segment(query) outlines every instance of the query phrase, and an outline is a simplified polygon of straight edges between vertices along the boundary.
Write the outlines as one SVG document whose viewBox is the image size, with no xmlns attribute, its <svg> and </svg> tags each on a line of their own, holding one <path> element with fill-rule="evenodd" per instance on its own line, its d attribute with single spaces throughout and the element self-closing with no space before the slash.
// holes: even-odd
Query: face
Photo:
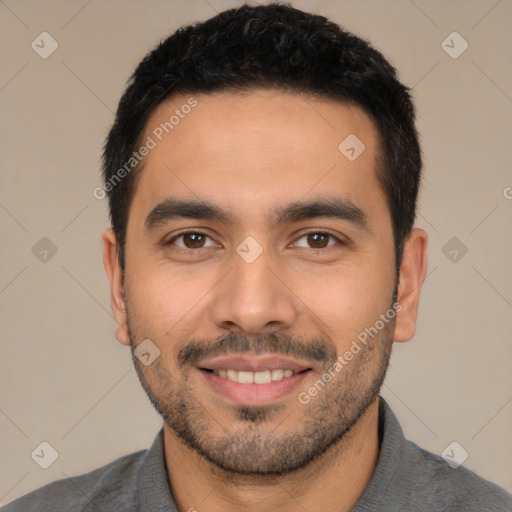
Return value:
<svg viewBox="0 0 512 512">
<path fill-rule="evenodd" d="M 387 367 L 394 333 L 400 319 L 392 309 L 395 286 L 393 233 L 386 197 L 376 177 L 377 135 L 372 121 L 357 107 L 274 91 L 255 91 L 245 94 L 218 93 L 193 95 L 195 106 L 189 96 L 177 96 L 160 105 L 150 117 L 143 140 L 153 139 L 131 204 L 127 229 L 125 282 L 123 294 L 119 268 L 111 256 L 114 309 L 119 326 L 116 337 L 134 349 L 146 339 L 161 352 L 148 366 L 134 356 L 134 363 L 145 391 L 165 422 L 165 428 L 213 464 L 228 471 L 247 474 L 282 474 L 305 466 L 342 438 L 376 399 Z M 165 132 L 161 127 L 178 110 L 180 120 Z M 352 133 L 348 148 L 339 145 Z"/>
</svg>

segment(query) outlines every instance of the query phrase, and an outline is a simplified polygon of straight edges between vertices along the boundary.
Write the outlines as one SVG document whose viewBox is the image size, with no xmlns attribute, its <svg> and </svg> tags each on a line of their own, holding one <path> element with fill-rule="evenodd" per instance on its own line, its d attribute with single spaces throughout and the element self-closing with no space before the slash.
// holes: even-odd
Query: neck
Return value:
<svg viewBox="0 0 512 512">
<path fill-rule="evenodd" d="M 321 456 L 302 469 L 280 476 L 256 476 L 238 475 L 226 472 L 213 465 L 183 443 L 165 423 L 164 426 L 165 454 L 171 491 L 180 512 L 233 512 L 237 511 L 254 512 L 273 510 L 288 512 L 302 509 L 314 512 L 329 510 L 340 512 L 350 511 L 354 507 L 369 483 L 377 463 L 379 452 L 378 419 L 378 396 L 365 413 L 347 434 L 338 443 L 331 447 Z"/>
</svg>

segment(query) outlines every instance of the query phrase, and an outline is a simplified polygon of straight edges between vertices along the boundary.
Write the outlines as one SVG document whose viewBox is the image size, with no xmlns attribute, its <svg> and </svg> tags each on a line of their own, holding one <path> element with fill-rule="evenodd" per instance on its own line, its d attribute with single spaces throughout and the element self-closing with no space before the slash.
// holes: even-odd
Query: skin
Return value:
<svg viewBox="0 0 512 512">
<path fill-rule="evenodd" d="M 392 342 L 408 341 L 414 334 L 421 286 L 425 277 L 427 237 L 425 231 L 414 228 L 406 241 L 397 294 L 400 311 L 307 405 L 299 402 L 297 394 L 310 388 L 361 333 L 391 307 L 395 288 L 394 245 L 390 213 L 375 171 L 378 141 L 375 125 L 359 107 L 274 91 L 256 90 L 244 94 L 222 93 L 193 95 L 198 104 L 148 155 L 130 207 L 127 231 L 125 283 L 123 287 L 116 237 L 110 228 L 103 233 L 104 263 L 111 285 L 111 303 L 117 324 L 117 341 L 133 349 L 147 337 L 160 349 L 160 356 L 148 367 L 133 358 L 142 384 L 164 421 L 165 451 L 171 489 L 180 511 L 258 511 L 269 510 L 348 511 L 353 507 L 369 483 L 378 459 L 378 389 L 388 364 Z M 233 352 L 284 353 L 285 345 L 288 341 L 289 354 L 306 363 L 311 368 L 296 390 L 263 407 L 240 407 L 212 390 L 193 360 L 180 364 L 180 355 L 194 342 L 207 357 L 214 346 Z M 367 230 L 347 219 L 324 217 L 272 224 L 271 210 L 291 203 L 328 197 L 348 199 L 366 215 Z M 213 202 L 233 215 L 230 222 L 208 219 L 175 218 L 148 230 L 144 221 L 155 206 L 169 197 Z M 160 104 L 150 117 L 144 138 L 190 98 L 183 94 Z M 349 134 L 355 134 L 367 147 L 352 163 L 337 148 Z M 254 238 L 264 251 L 254 262 L 248 264 L 235 250 L 248 235 Z M 315 342 L 325 350 L 317 361 L 298 348 L 311 348 Z M 175 238 L 185 230 L 206 232 L 207 238 Z M 309 237 L 304 235 L 327 232 L 337 238 Z"/>
</svg>

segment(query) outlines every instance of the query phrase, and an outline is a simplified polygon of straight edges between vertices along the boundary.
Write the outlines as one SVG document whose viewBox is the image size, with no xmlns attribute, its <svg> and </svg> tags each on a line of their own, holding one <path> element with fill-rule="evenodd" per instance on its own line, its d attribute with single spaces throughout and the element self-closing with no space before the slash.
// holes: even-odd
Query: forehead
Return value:
<svg viewBox="0 0 512 512">
<path fill-rule="evenodd" d="M 164 199 L 168 194 L 211 198 L 234 210 L 265 205 L 270 203 L 277 204 L 286 197 L 297 200 L 305 196 L 335 191 L 357 202 L 386 201 L 375 174 L 378 149 L 378 137 L 373 121 L 357 106 L 274 90 L 258 90 L 245 93 L 186 94 L 174 96 L 159 105 L 149 118 L 143 137 L 144 142 L 151 139 L 153 147 L 146 156 L 134 199 L 153 204 Z"/>
</svg>

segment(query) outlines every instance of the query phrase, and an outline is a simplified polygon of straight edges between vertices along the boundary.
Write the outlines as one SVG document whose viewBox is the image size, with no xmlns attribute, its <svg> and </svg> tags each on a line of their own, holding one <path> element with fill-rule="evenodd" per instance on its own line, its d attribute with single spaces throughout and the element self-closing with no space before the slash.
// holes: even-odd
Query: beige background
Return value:
<svg viewBox="0 0 512 512">
<path fill-rule="evenodd" d="M 0 268 L 1 353 L 0 362 L 0 503 L 5 503 L 49 481 L 85 472 L 127 453 L 148 447 L 161 423 L 139 385 L 128 350 L 114 339 L 107 281 L 102 267 L 100 233 L 107 224 L 106 202 L 93 198 L 92 190 L 100 184 L 99 161 L 102 144 L 127 79 L 140 59 L 160 40 L 183 23 L 203 19 L 240 2 L 219 0 L 175 1 L 50 1 L 6 0 L 0 3 L 0 111 L 0 222 L 2 241 Z M 425 161 L 425 178 L 417 224 L 430 234 L 429 275 L 425 283 L 416 339 L 396 347 L 383 393 L 394 409 L 409 439 L 438 454 L 455 440 L 470 453 L 465 466 L 512 491 L 511 439 L 512 411 L 512 273 L 510 269 L 512 204 L 511 140 L 512 130 L 512 30 L 512 4 L 511 0 L 393 1 L 293 1 L 297 7 L 327 15 L 346 28 L 370 40 L 397 67 L 401 80 L 414 89 Z M 60 456 L 50 468 L 43 470 L 29 456 L 43 440 L 55 447 Z M 48 59 L 42 59 L 30 46 L 42 31 L 48 31 L 60 46 Z M 470 46 L 457 60 L 449 56 L 440 44 L 456 30 Z M 31 250 L 43 236 L 53 241 L 58 253 L 42 263 Z M 454 263 L 441 250 L 454 235 L 467 247 L 468 253 Z"/>
</svg>

